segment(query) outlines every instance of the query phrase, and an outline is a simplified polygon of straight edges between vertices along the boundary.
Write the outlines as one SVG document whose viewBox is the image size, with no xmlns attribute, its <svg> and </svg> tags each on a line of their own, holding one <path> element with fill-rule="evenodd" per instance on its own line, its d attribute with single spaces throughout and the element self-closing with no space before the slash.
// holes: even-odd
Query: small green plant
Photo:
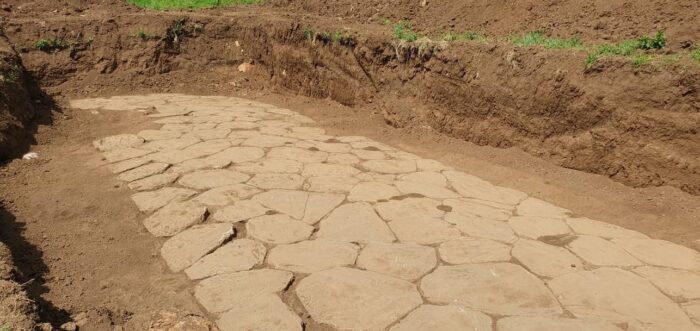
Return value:
<svg viewBox="0 0 700 331">
<path fill-rule="evenodd" d="M 142 28 L 138 30 L 134 33 L 134 36 L 140 39 L 144 40 L 148 39 L 148 37 L 145 31 Z"/>
<path fill-rule="evenodd" d="M 417 40 L 420 36 L 420 35 L 413 31 L 412 26 L 409 22 L 402 21 L 394 24 L 393 28 L 395 37 L 400 40 L 408 42 L 413 42 Z"/>
<path fill-rule="evenodd" d="M 442 40 L 447 41 L 474 41 L 485 42 L 488 40 L 486 36 L 475 32 L 464 32 L 460 33 L 448 32 L 443 36 Z"/>
<path fill-rule="evenodd" d="M 697 44 L 696 43 L 692 49 L 691 48 L 690 55 L 691 59 L 695 60 L 696 61 L 700 64 L 700 43 Z"/>
<path fill-rule="evenodd" d="M 55 37 L 50 39 L 39 39 L 35 44 L 37 49 L 47 52 L 53 50 L 59 50 L 64 49 L 69 47 L 69 44 L 61 38 Z"/>
<path fill-rule="evenodd" d="M 646 54 L 639 54 L 632 57 L 631 62 L 634 67 L 641 67 L 650 63 L 653 59 L 654 58 L 650 55 Z"/>
<path fill-rule="evenodd" d="M 392 21 L 390 19 L 386 18 L 382 19 L 382 24 L 388 26 L 392 24 Z"/>
<path fill-rule="evenodd" d="M 657 50 L 666 47 L 667 41 L 663 31 L 658 31 L 654 37 L 644 36 L 636 39 L 626 40 L 616 44 L 606 44 L 597 46 L 593 51 L 589 52 L 586 62 L 586 67 L 590 67 L 594 63 L 603 57 L 610 56 L 616 56 L 631 57 L 635 55 L 640 51 Z M 640 59 L 636 59 L 632 58 L 633 64 L 640 62 Z"/>
<path fill-rule="evenodd" d="M 564 39 L 552 38 L 547 38 L 542 31 L 535 31 L 533 32 L 529 32 L 522 36 L 513 39 L 512 42 L 517 45 L 522 46 L 542 46 L 548 49 L 582 49 L 584 46 L 581 40 L 577 37 Z"/>
<path fill-rule="evenodd" d="M 656 35 L 653 37 L 644 36 L 637 39 L 638 48 L 644 50 L 661 49 L 665 47 L 667 43 L 667 40 L 663 31 L 657 31 Z"/>
<path fill-rule="evenodd" d="M 302 31 L 306 39 L 311 40 L 313 40 L 315 37 L 315 33 L 311 28 L 305 27 Z"/>
</svg>

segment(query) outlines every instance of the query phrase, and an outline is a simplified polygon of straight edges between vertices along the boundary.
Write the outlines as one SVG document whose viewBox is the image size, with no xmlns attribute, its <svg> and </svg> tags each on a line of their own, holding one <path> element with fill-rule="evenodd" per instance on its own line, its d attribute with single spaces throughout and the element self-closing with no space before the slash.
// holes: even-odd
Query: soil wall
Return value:
<svg viewBox="0 0 700 331">
<path fill-rule="evenodd" d="M 683 65 L 633 67 L 627 60 L 605 59 L 586 71 L 583 67 L 585 53 L 571 50 L 560 51 L 518 47 L 508 44 L 454 43 L 436 46 L 433 52 L 420 45 L 396 43 L 385 26 L 344 24 L 345 31 L 353 37 L 340 42 L 325 40 L 319 34 L 309 38 L 308 30 L 331 31 L 337 28 L 337 20 L 277 13 L 227 12 L 216 15 L 200 13 L 126 14 L 108 18 L 76 18 L 54 17 L 38 25 L 31 20 L 13 20 L 5 28 L 15 44 L 24 49 L 23 59 L 31 72 L 51 91 L 68 95 L 157 92 L 185 87 L 186 92 L 211 94 L 212 83 L 220 91 L 242 85 L 254 88 L 280 89 L 318 98 L 328 98 L 346 105 L 374 107 L 383 113 L 388 123 L 395 126 L 429 126 L 438 131 L 483 145 L 518 148 L 566 167 L 604 175 L 633 186 L 673 185 L 693 194 L 700 194 L 700 135 L 700 67 Z M 48 34 L 75 41 L 91 38 L 91 44 L 49 53 L 31 49 L 35 40 Z M 255 69 L 240 74 L 235 67 L 244 62 L 251 62 Z M 147 38 L 134 37 L 135 26 L 147 32 Z"/>
</svg>

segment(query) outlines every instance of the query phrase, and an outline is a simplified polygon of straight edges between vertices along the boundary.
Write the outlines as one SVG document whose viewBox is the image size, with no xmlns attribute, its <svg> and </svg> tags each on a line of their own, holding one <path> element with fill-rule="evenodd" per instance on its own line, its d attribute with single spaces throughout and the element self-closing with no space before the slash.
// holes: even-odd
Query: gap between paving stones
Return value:
<svg viewBox="0 0 700 331">
<path fill-rule="evenodd" d="M 569 211 L 510 188 L 498 187 L 476 177 L 362 137 L 334 137 L 312 126 L 313 120 L 289 110 L 237 98 L 156 94 L 72 101 L 72 107 L 102 111 L 143 111 L 162 128 L 104 138 L 93 143 L 117 177 L 135 190 L 133 200 L 144 215 L 144 224 L 153 235 L 167 237 L 161 252 L 172 272 L 184 271 L 193 280 L 195 297 L 225 331 L 245 326 L 254 329 L 312 329 L 316 328 L 401 330 L 491 328 L 502 330 L 540 325 L 613 330 L 620 326 L 682 330 L 697 329 L 700 322 L 695 302 L 700 299 L 700 252 L 616 226 L 572 215 Z"/>
</svg>

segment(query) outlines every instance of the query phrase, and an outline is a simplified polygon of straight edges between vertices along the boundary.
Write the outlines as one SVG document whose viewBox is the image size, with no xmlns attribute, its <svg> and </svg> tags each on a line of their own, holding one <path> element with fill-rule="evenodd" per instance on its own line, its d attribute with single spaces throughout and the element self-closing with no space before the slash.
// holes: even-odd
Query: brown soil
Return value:
<svg viewBox="0 0 700 331">
<path fill-rule="evenodd" d="M 579 35 L 587 41 L 621 40 L 666 29 L 673 51 L 688 46 L 690 40 L 700 40 L 700 28 L 693 26 L 700 12 L 693 0 L 636 2 L 600 1 L 584 4 L 574 1 L 443 1 L 420 6 L 421 1 L 319 0 L 300 2 L 272 0 L 262 8 L 239 8 L 193 12 L 143 12 L 115 0 L 26 1 L 9 0 L 10 11 L 0 11 L 0 24 L 31 76 L 59 105 L 72 98 L 155 92 L 175 92 L 249 97 L 304 112 L 335 133 L 364 135 L 444 162 L 502 185 L 513 187 L 585 215 L 700 249 L 700 135 L 700 66 L 683 62 L 661 67 L 635 68 L 623 59 L 607 59 L 584 71 L 584 52 L 515 47 L 507 43 L 451 43 L 437 52 L 427 52 L 421 46 L 397 43 L 379 18 L 410 19 L 419 30 L 427 32 L 474 30 L 497 36 L 543 28 L 557 36 Z M 21 272 L 19 280 L 37 279 L 26 287 L 30 297 L 39 303 L 41 320 L 58 325 L 73 318 L 88 316 L 85 329 L 110 330 L 116 325 L 128 329 L 144 329 L 154 312 L 169 309 L 201 314 L 188 292 L 184 275 L 170 275 L 157 256 L 158 240 L 151 238 L 140 225 L 140 215 L 128 200 L 128 190 L 112 181 L 89 144 L 95 138 L 138 129 L 140 114 L 94 114 L 58 108 L 43 100 L 42 122 L 54 124 L 34 134 L 40 161 L 13 161 L 0 170 L 0 196 L 4 197 L 2 225 L 10 224 L 25 253 L 13 259 Z M 76 44 L 62 51 L 44 52 L 34 49 L 36 40 L 56 36 Z M 321 31 L 345 31 L 354 37 L 341 43 L 305 36 L 305 28 Z M 254 66 L 244 74 L 235 68 L 246 61 Z M 184 31 L 175 37 L 171 28 L 183 21 Z M 149 37 L 143 40 L 134 36 L 141 28 Z"/>
</svg>

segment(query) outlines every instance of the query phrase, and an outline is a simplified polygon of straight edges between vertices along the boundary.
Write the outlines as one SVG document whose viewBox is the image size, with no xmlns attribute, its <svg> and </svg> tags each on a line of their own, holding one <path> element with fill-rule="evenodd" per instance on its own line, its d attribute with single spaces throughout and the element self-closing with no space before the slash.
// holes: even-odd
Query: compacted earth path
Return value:
<svg viewBox="0 0 700 331">
<path fill-rule="evenodd" d="M 192 294 L 222 330 L 575 330 L 697 330 L 700 326 L 700 252 L 617 226 L 587 218 L 515 190 L 497 186 L 471 175 L 360 136 L 329 136 L 310 119 L 292 111 L 238 98 L 155 94 L 151 95 L 74 100 L 71 107 L 88 110 L 145 112 L 159 128 L 110 136 L 93 142 L 117 180 L 128 182 L 134 204 L 142 211 L 143 225 L 154 236 L 166 238 L 159 253 L 173 273 L 185 273 L 192 281 Z"/>
</svg>

